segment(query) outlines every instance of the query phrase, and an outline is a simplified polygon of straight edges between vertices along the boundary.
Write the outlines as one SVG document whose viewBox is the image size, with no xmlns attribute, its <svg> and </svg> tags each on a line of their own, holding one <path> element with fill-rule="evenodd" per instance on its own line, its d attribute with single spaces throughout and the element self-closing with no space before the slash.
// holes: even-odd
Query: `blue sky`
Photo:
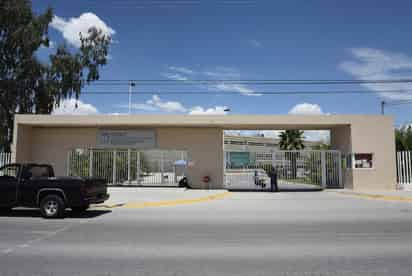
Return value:
<svg viewBox="0 0 412 276">
<path fill-rule="evenodd" d="M 412 40 L 410 34 L 412 2 L 408 1 L 303 1 L 228 0 L 224 1 L 175 0 L 91 0 L 49 1 L 33 1 L 34 7 L 38 12 L 51 5 L 57 17 L 51 28 L 51 38 L 55 44 L 65 42 L 75 49 L 78 30 L 94 24 L 100 26 L 113 35 L 114 42 L 111 47 L 109 64 L 102 70 L 102 79 L 333 79 L 372 79 L 412 77 Z M 173 86 L 137 86 L 133 101 L 133 113 L 222 113 L 225 106 L 229 107 L 232 114 L 286 114 L 292 112 L 299 114 L 335 113 L 340 114 L 375 114 L 380 112 L 380 100 L 412 99 L 411 86 L 403 84 L 377 85 L 315 86 L 262 86 L 219 84 L 177 87 Z M 79 107 L 90 113 L 127 113 L 128 94 L 114 95 L 82 95 Z M 306 91 L 357 90 L 372 91 L 377 93 L 341 95 L 305 95 L 259 96 L 259 91 Z M 412 120 L 412 105 L 387 107 L 387 113 L 396 116 L 396 125 Z M 167 91 L 217 91 L 222 93 L 215 95 L 161 95 Z M 128 86 L 104 87 L 92 85 L 84 91 L 128 91 Z M 379 90 L 402 90 L 402 93 L 380 93 Z M 154 95 L 139 95 L 139 91 L 150 92 Z M 64 107 L 70 110 L 70 101 Z"/>
</svg>

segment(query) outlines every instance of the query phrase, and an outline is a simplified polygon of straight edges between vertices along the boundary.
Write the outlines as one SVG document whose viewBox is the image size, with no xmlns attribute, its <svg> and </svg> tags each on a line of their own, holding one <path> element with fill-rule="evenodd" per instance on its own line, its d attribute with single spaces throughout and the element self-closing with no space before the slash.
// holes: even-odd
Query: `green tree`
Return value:
<svg viewBox="0 0 412 276">
<path fill-rule="evenodd" d="M 304 143 L 303 145 L 304 135 L 303 137 L 304 132 L 299 130 L 286 130 L 281 133 L 280 133 L 279 137 L 280 139 L 279 146 L 281 150 L 301 150 L 305 148 Z"/>
<path fill-rule="evenodd" d="M 64 99 L 72 97 L 78 98 L 83 87 L 91 82 L 99 79 L 99 69 L 107 63 L 108 49 L 112 38 L 103 34 L 101 30 L 92 27 L 86 35 L 80 35 L 81 46 L 78 50 L 70 48 L 65 45 L 59 45 L 46 61 L 38 59 L 37 52 L 42 47 L 50 48 L 48 33 L 49 25 L 54 17 L 51 7 L 41 14 L 36 14 L 32 11 L 31 0 L 0 0 L 0 150 L 5 151 L 10 150 L 13 128 L 14 115 L 30 113 L 39 114 L 49 114 Z"/>
<path fill-rule="evenodd" d="M 410 124 L 409 126 L 405 126 L 395 130 L 396 151 L 412 151 L 412 127 Z"/>
</svg>

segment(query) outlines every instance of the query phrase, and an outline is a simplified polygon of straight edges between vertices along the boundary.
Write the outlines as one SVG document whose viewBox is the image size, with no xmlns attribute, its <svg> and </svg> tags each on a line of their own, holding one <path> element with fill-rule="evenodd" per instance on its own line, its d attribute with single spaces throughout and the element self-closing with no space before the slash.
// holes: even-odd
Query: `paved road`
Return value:
<svg viewBox="0 0 412 276">
<path fill-rule="evenodd" d="M 46 221 L 38 217 L 36 212 L 20 210 L 0 219 L 0 275 L 146 275 L 306 275 L 412 275 L 412 204 L 360 199 L 328 192 L 298 192 L 273 194 L 263 193 L 235 193 L 225 199 L 187 205 L 135 209 L 117 208 L 110 212 L 90 211 L 86 217 L 70 217 L 63 220 Z"/>
</svg>

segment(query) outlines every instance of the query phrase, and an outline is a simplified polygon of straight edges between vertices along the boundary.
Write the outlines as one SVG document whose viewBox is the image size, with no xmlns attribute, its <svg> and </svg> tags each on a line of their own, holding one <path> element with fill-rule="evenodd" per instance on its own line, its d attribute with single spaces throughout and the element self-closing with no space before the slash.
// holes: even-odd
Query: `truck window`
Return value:
<svg viewBox="0 0 412 276">
<path fill-rule="evenodd" d="M 45 166 L 33 166 L 29 168 L 28 173 L 28 177 L 50 177 L 50 171 L 49 167 Z"/>
<path fill-rule="evenodd" d="M 0 176 L 4 177 L 8 177 L 17 178 L 19 169 L 19 166 L 15 165 L 10 165 L 2 168 L 0 168 Z"/>
</svg>

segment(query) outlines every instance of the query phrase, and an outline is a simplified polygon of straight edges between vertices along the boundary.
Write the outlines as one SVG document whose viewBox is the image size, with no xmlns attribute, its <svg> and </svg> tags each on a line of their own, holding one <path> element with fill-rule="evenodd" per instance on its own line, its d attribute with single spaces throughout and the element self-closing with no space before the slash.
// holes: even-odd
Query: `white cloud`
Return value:
<svg viewBox="0 0 412 276">
<path fill-rule="evenodd" d="M 164 101 L 157 95 L 153 95 L 152 98 L 143 103 L 135 103 L 131 105 L 131 108 L 135 110 L 150 111 L 172 112 L 186 112 L 187 110 L 180 102 L 174 101 Z M 116 107 L 124 108 L 128 108 L 128 105 L 123 104 L 121 105 L 116 105 Z"/>
<path fill-rule="evenodd" d="M 251 45 L 257 48 L 262 48 L 263 46 L 263 44 L 259 41 L 255 39 L 252 39 L 248 41 Z"/>
<path fill-rule="evenodd" d="M 229 108 L 225 106 L 217 106 L 210 108 L 204 108 L 200 106 L 194 106 L 196 107 L 192 107 L 189 113 L 189 115 L 225 115 L 229 112 L 225 111 Z"/>
<path fill-rule="evenodd" d="M 245 96 L 260 96 L 263 94 L 256 93 L 256 91 L 246 86 L 247 85 L 232 83 L 217 83 L 219 84 L 211 85 L 211 89 L 217 90 L 218 91 L 233 92 L 237 92 Z"/>
<path fill-rule="evenodd" d="M 54 115 L 89 115 L 98 114 L 99 112 L 96 107 L 90 104 L 85 103 L 80 100 L 78 100 L 71 98 L 72 99 L 68 99 L 61 101 L 60 106 L 55 109 L 52 113 Z"/>
<path fill-rule="evenodd" d="M 217 66 L 212 70 L 204 71 L 203 74 L 208 77 L 212 77 L 213 78 L 222 80 L 233 79 L 240 79 L 240 72 L 236 68 L 223 66 Z"/>
<path fill-rule="evenodd" d="M 321 105 L 316 104 L 306 103 L 302 103 L 294 106 L 289 112 L 289 114 L 296 115 L 328 115 L 328 113 L 325 114 L 320 106 Z M 330 131 L 326 130 L 310 130 L 308 131 L 304 131 L 305 140 L 310 141 L 321 141 L 327 143 L 329 142 L 330 138 Z"/>
<path fill-rule="evenodd" d="M 289 114 L 296 115 L 320 115 L 324 114 L 321 108 L 318 104 L 302 103 L 294 106 L 289 112 Z"/>
<path fill-rule="evenodd" d="M 342 62 L 339 66 L 342 70 L 360 80 L 376 80 L 412 78 L 412 57 L 404 54 L 386 51 L 370 48 L 354 48 L 350 50 L 353 60 Z M 401 83 L 373 84 L 370 83 L 361 85 L 375 92 L 380 96 L 390 100 L 408 100 L 412 99 L 412 83 Z M 382 92 L 385 90 L 396 90 L 393 92 Z"/>
<path fill-rule="evenodd" d="M 189 78 L 181 74 L 177 73 L 164 73 L 163 76 L 167 78 L 172 80 L 183 81 L 188 81 L 189 79 Z"/>
<path fill-rule="evenodd" d="M 262 96 L 258 92 L 257 94 L 255 90 L 244 84 L 234 83 L 233 84 L 233 80 L 240 79 L 240 74 L 238 70 L 234 68 L 228 67 L 218 66 L 213 69 L 209 71 L 197 72 L 191 69 L 185 67 L 169 66 L 169 72 L 161 74 L 166 78 L 173 80 L 180 81 L 189 81 L 193 79 L 193 75 L 197 75 L 201 78 L 212 78 L 216 80 L 227 80 L 230 82 L 216 82 L 203 84 L 199 82 L 198 86 L 214 91 L 233 92 L 237 92 L 245 96 Z"/>
<path fill-rule="evenodd" d="M 149 100 L 145 103 L 147 104 L 155 107 L 162 111 L 169 112 L 186 112 L 187 109 L 179 102 L 175 101 L 162 101 L 158 95 L 153 95 L 151 100 Z"/>
<path fill-rule="evenodd" d="M 61 32 L 64 38 L 71 44 L 76 47 L 81 47 L 80 37 L 80 33 L 84 36 L 86 36 L 90 28 L 94 27 L 101 30 L 105 35 L 111 36 L 117 33 L 96 15 L 92 13 L 83 13 L 78 17 L 74 17 L 67 20 L 58 16 L 54 16 L 50 26 L 57 30 Z"/>
<path fill-rule="evenodd" d="M 143 103 L 136 103 L 132 104 L 132 109 L 137 110 L 154 112 L 155 111 L 173 113 L 186 113 L 190 115 L 226 115 L 228 112 L 224 110 L 230 109 L 226 106 L 220 106 L 208 107 L 210 108 L 200 106 L 186 107 L 181 103 L 177 101 L 165 101 L 161 99 L 158 95 L 153 95 L 152 98 Z M 120 105 L 116 105 L 116 107 L 124 108 L 128 108 L 128 105 L 124 104 Z"/>
<path fill-rule="evenodd" d="M 185 67 L 171 66 L 169 66 L 169 70 L 177 72 L 183 74 L 188 74 L 190 75 L 196 73 L 193 70 Z"/>
</svg>

